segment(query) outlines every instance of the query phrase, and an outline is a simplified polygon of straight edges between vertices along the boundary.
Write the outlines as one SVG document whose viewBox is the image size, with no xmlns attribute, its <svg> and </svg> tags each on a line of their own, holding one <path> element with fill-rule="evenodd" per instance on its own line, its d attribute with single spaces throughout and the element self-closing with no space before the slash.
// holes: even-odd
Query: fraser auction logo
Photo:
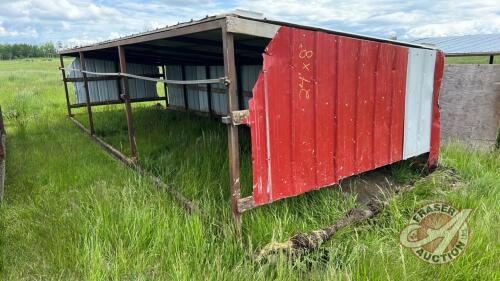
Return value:
<svg viewBox="0 0 500 281">
<path fill-rule="evenodd" d="M 446 203 L 440 202 L 436 202 L 427 205 L 419 209 L 412 217 L 409 225 L 404 228 L 400 235 L 400 241 L 403 246 L 409 248 L 416 256 L 425 261 L 434 264 L 445 264 L 457 258 L 465 249 L 469 236 L 469 228 L 466 220 L 469 216 L 472 210 L 470 209 L 459 210 Z"/>
</svg>

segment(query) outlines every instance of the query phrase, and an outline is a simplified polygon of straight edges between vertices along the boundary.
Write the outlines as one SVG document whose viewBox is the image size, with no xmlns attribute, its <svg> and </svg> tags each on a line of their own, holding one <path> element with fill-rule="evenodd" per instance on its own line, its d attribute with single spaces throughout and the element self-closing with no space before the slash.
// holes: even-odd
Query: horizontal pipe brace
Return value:
<svg viewBox="0 0 500 281">
<path fill-rule="evenodd" d="M 238 212 L 241 213 L 255 208 L 254 201 L 252 196 L 247 197 L 243 198 L 242 198 L 238 200 Z"/>
<path fill-rule="evenodd" d="M 130 99 L 131 104 L 132 103 L 137 102 L 159 101 L 165 100 L 165 97 L 147 97 L 149 98 Z M 109 105 L 125 103 L 124 102 L 123 100 L 113 100 L 113 101 L 93 102 L 90 103 L 90 106 Z M 87 103 L 79 103 L 75 104 L 71 104 L 70 107 L 73 108 L 85 107 Z"/>
<path fill-rule="evenodd" d="M 112 80 L 116 80 L 120 79 L 120 76 L 104 76 L 100 77 L 87 77 L 86 80 L 90 82 L 91 81 L 99 81 Z M 63 81 L 68 82 L 84 82 L 85 78 L 81 77 L 75 77 L 73 78 L 64 78 Z"/>
<path fill-rule="evenodd" d="M 215 78 L 211 79 L 193 80 L 174 80 L 160 79 L 149 77 L 120 72 L 116 73 L 105 73 L 88 71 L 79 69 L 65 68 L 60 68 L 61 70 L 72 71 L 76 71 L 82 73 L 100 76 L 117 76 L 143 80 L 161 83 L 168 84 L 186 85 L 207 84 L 219 84 L 221 83 L 227 85 L 231 82 L 225 77 Z"/>
<path fill-rule="evenodd" d="M 232 124 L 236 126 L 241 125 L 248 125 L 249 123 L 248 119 L 249 117 L 249 110 L 240 110 L 236 111 L 233 111 L 231 112 L 231 116 Z"/>
</svg>

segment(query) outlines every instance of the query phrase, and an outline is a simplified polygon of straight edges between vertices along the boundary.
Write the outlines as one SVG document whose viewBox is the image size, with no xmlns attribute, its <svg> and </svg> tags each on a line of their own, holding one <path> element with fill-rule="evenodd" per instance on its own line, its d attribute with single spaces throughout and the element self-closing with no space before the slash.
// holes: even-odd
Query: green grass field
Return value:
<svg viewBox="0 0 500 281">
<path fill-rule="evenodd" d="M 500 154 L 492 151 L 476 151 L 456 143 L 444 146 L 440 160 L 444 167 L 456 169 L 460 181 L 454 185 L 440 170 L 417 184 L 414 190 L 392 201 L 384 211 L 373 220 L 342 230 L 321 247 L 322 251 L 294 261 L 281 257 L 274 263 L 257 263 L 251 258 L 258 250 L 271 241 L 283 241 L 299 231 L 310 231 L 332 224 L 354 205 L 354 199 L 342 195 L 337 188 L 327 188 L 265 206 L 244 214 L 244 236 L 241 242 L 234 238 L 230 216 L 226 138 L 225 127 L 220 122 L 184 113 L 167 111 L 149 104 L 134 104 L 134 113 L 141 164 L 206 209 L 213 221 L 187 214 L 165 191 L 156 188 L 151 181 L 138 175 L 115 161 L 70 122 L 66 115 L 65 99 L 57 60 L 32 60 L 0 61 L 0 104 L 4 111 L 8 136 L 7 174 L 5 200 L 0 207 L 0 280 L 305 280 L 499 280 L 500 228 Z M 424 263 L 399 244 L 399 234 L 418 207 L 432 200 L 446 201 L 458 208 L 473 208 L 474 212 L 469 220 L 472 234 L 464 255 L 449 265 L 435 266 Z M 128 154 L 125 118 L 122 106 L 95 108 L 96 133 Z M 251 177 L 248 132 L 242 131 L 242 182 L 245 196 L 250 193 Z M 396 179 L 405 180 L 416 175 L 407 165 L 397 165 L 390 170 Z M 79 120 L 86 122 L 85 110 L 75 111 Z M 227 226 L 222 230 L 213 226 L 216 220 Z"/>
</svg>

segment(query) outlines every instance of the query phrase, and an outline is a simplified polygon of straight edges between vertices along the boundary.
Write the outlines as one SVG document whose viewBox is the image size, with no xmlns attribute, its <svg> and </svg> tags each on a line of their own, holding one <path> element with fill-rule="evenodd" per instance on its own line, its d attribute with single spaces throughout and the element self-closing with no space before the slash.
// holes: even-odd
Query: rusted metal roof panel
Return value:
<svg viewBox="0 0 500 281">
<path fill-rule="evenodd" d="M 398 161 L 402 159 L 406 77 L 408 49 L 400 46 L 287 27 L 282 27 L 269 45 L 265 54 L 263 68 L 253 90 L 254 95 L 249 104 L 249 123 L 252 134 L 252 151 L 254 184 L 253 197 L 255 205 L 261 205 L 278 199 L 296 195 L 333 184 L 346 177 Z"/>
</svg>

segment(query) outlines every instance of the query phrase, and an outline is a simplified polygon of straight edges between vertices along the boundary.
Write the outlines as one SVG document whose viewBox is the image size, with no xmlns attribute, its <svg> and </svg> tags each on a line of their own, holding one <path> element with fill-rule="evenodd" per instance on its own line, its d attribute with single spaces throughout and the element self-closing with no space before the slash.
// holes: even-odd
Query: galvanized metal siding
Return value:
<svg viewBox="0 0 500 281">
<path fill-rule="evenodd" d="M 254 185 L 253 194 L 254 204 L 260 205 L 282 198 L 293 196 L 336 183 L 343 178 L 401 160 L 403 149 L 404 101 L 408 51 L 405 47 L 286 27 L 282 27 L 270 43 L 264 56 L 264 65 L 253 90 L 254 95 L 249 104 L 250 115 L 249 119 L 252 137 L 253 178 Z"/>
<path fill-rule="evenodd" d="M 133 99 L 152 97 L 157 97 L 158 95 L 157 93 L 156 82 L 149 81 L 138 79 L 130 78 L 128 79 L 129 87 L 129 94 L 132 100 Z M 152 65 L 138 64 L 132 63 L 127 63 L 127 72 L 131 74 L 146 76 L 159 74 L 159 67 Z"/>
<path fill-rule="evenodd" d="M 405 159 L 429 152 L 430 148 L 430 142 L 432 115 L 432 105 L 434 85 L 434 72 L 436 60 L 436 51 L 423 49 L 409 48 L 408 57 L 405 106 L 404 133 L 403 158 Z"/>
<path fill-rule="evenodd" d="M 76 100 L 77 103 L 82 103 L 86 101 L 85 94 L 83 86 L 83 82 L 74 82 L 73 85 L 74 85 Z M 82 73 L 77 71 L 71 70 L 70 70 L 67 75 L 68 78 L 80 78 L 82 77 Z M 79 59 L 75 59 L 70 65 L 70 69 L 81 69 L 80 61 Z"/>
<path fill-rule="evenodd" d="M 410 42 L 420 44 L 431 44 L 442 50 L 447 54 L 455 54 L 478 53 L 500 53 L 500 34 L 478 34 L 474 35 L 455 36 L 439 37 L 435 37 L 417 39 Z"/>
<path fill-rule="evenodd" d="M 187 85 L 188 104 L 188 108 L 194 110 L 199 111 L 208 112 L 209 109 L 208 104 L 208 100 L 207 85 L 202 84 L 198 85 Z M 185 66 L 185 80 L 201 80 L 207 78 L 205 66 L 197 65 L 199 66 Z"/>
<path fill-rule="evenodd" d="M 227 100 L 227 96 L 225 92 L 226 87 L 222 84 L 211 84 L 212 89 L 212 109 L 216 114 L 223 115 L 227 115 L 228 113 Z M 210 78 L 217 78 L 225 76 L 224 71 L 224 67 L 218 65 L 216 66 L 210 66 L 209 69 L 210 74 Z"/>
<path fill-rule="evenodd" d="M 248 109 L 248 102 L 252 96 L 252 90 L 258 75 L 262 67 L 261 65 L 242 65 L 239 69 L 240 73 L 241 93 L 240 97 L 243 97 L 243 109 Z M 186 85 L 187 91 L 188 109 L 204 112 L 209 112 L 207 85 Z M 199 65 L 185 65 L 185 80 L 197 80 L 211 78 L 219 78 L 224 76 L 224 68 L 220 65 L 212 65 L 208 67 L 209 74 L 207 78 L 207 67 Z M 226 88 L 224 84 L 211 84 L 211 108 L 214 113 L 220 115 L 228 115 Z M 170 105 L 178 107 L 184 107 L 184 91 L 182 86 L 176 85 L 168 85 L 168 95 Z M 180 65 L 168 65 L 166 68 L 167 78 L 174 80 L 182 80 L 182 70 Z"/>
<path fill-rule="evenodd" d="M 172 85 L 167 85 L 167 92 L 169 104 L 176 107 L 185 107 L 184 100 L 184 90 L 182 85 L 176 85 L 170 84 Z M 174 80 L 182 80 L 182 71 L 180 65 L 167 65 L 166 68 L 166 75 L 167 79 Z"/>
<path fill-rule="evenodd" d="M 115 101 L 119 99 L 119 82 L 115 80 L 89 81 L 89 93 L 91 102 L 96 102 Z M 150 97 L 157 97 L 156 85 L 155 82 L 141 80 L 130 78 L 128 78 L 130 95 L 131 99 Z M 91 59 L 86 59 L 86 69 L 91 72 L 112 73 L 117 72 L 117 67 L 115 61 Z M 159 70 L 157 66 L 149 65 L 127 63 L 127 71 L 132 74 L 141 75 L 159 74 Z M 83 82 L 74 82 L 77 103 L 86 103 L 86 96 L 84 91 Z M 70 69 L 81 69 L 79 58 L 76 58 L 70 65 Z M 68 73 L 68 77 L 72 78 L 83 77 L 81 72 L 72 70 Z M 98 77 L 98 75 L 88 74 L 87 77 Z"/>
<path fill-rule="evenodd" d="M 243 107 L 244 109 L 248 109 L 248 102 L 251 98 L 253 94 L 252 93 L 253 88 L 257 79 L 258 75 L 262 68 L 262 65 L 243 65 L 240 70 L 241 71 L 240 76 L 241 74 L 241 86 L 243 101 Z"/>
</svg>

